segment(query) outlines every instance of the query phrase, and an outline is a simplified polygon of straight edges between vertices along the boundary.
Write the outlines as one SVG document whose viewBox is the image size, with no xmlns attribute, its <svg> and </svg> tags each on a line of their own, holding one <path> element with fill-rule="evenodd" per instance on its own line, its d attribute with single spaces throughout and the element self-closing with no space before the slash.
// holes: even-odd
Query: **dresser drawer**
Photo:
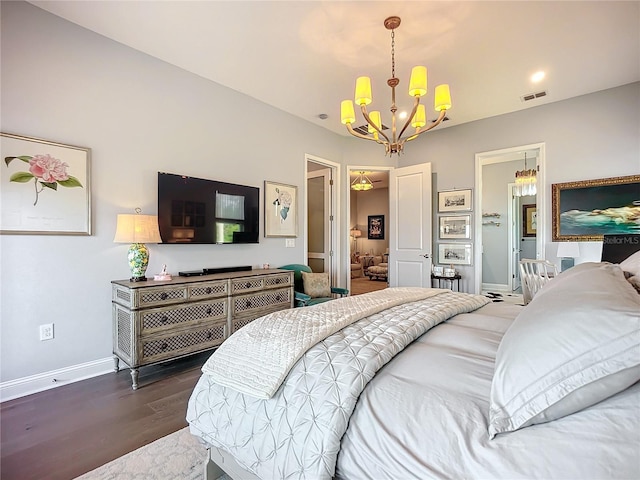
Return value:
<svg viewBox="0 0 640 480">
<path fill-rule="evenodd" d="M 228 295 L 229 283 L 226 279 L 221 281 L 207 282 L 201 282 L 188 285 L 188 299 L 194 301 L 208 299 L 208 298 L 225 297 Z"/>
<path fill-rule="evenodd" d="M 226 321 L 228 316 L 227 301 L 226 297 L 209 301 L 197 302 L 166 308 L 159 308 L 146 310 L 138 312 L 140 321 L 140 331 L 142 335 L 153 333 L 168 328 L 174 329 L 184 325 L 193 324 L 198 324 L 204 321 L 217 320 Z"/>
<path fill-rule="evenodd" d="M 232 301 L 233 332 L 237 330 L 251 321 L 257 318 L 273 312 L 289 308 L 291 307 L 291 297 L 292 293 L 290 288 L 267 290 L 262 292 L 235 297 Z"/>
<path fill-rule="evenodd" d="M 183 302 L 187 300 L 187 286 L 164 286 L 130 289 L 117 284 L 113 284 L 112 289 L 112 300 L 117 303 L 131 309 L 174 304 Z"/>
<path fill-rule="evenodd" d="M 287 286 L 291 286 L 293 282 L 293 273 L 282 273 L 284 274 L 272 275 L 268 276 L 264 278 L 264 288 L 274 288 Z"/>
<path fill-rule="evenodd" d="M 264 278 L 261 276 L 254 277 L 250 277 L 231 280 L 231 294 L 234 295 L 241 294 L 247 292 L 262 290 L 264 287 Z"/>
<path fill-rule="evenodd" d="M 148 364 L 168 359 L 175 358 L 192 353 L 212 348 L 221 344 L 225 337 L 226 323 L 222 322 L 217 324 L 197 329 L 185 331 L 181 333 L 164 337 L 146 337 L 141 340 L 141 360 L 140 365 Z"/>
</svg>

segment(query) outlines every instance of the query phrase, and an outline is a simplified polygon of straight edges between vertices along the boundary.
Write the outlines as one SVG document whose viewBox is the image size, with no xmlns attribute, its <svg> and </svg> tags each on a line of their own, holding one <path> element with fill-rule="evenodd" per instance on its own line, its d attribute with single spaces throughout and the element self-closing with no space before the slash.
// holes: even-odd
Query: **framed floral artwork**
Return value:
<svg viewBox="0 0 640 480">
<path fill-rule="evenodd" d="M 265 181 L 264 189 L 265 201 L 265 237 L 297 237 L 297 224 L 298 210 L 297 187 L 293 186 L 269 181 Z"/>
<path fill-rule="evenodd" d="M 0 149 L 2 160 L 0 167 L 0 233 L 8 234 L 91 235 L 90 149 L 41 139 L 5 133 L 0 133 Z"/>
</svg>

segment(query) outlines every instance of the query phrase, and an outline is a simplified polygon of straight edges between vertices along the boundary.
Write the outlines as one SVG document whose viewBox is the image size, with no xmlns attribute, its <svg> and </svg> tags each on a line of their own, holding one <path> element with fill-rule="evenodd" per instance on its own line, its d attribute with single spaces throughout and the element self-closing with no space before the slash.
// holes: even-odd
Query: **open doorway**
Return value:
<svg viewBox="0 0 640 480">
<path fill-rule="evenodd" d="M 338 286 L 338 265 L 335 260 L 339 257 L 338 239 L 339 235 L 339 227 L 336 221 L 337 195 L 339 181 L 338 174 L 338 165 L 333 162 L 306 154 L 306 208 L 305 224 L 306 228 L 306 264 L 315 272 L 319 273 L 326 272 L 330 273 L 331 285 Z"/>
<path fill-rule="evenodd" d="M 476 292 L 491 291 L 503 294 L 519 294 L 519 270 L 518 265 L 521 258 L 544 258 L 544 206 L 546 202 L 544 195 L 544 144 L 540 143 L 476 154 L 476 180 L 475 203 L 477 207 L 475 238 L 475 276 Z M 525 168 L 525 157 L 528 168 L 538 168 L 537 194 L 523 197 L 514 196 L 514 184 L 515 172 Z"/>
<path fill-rule="evenodd" d="M 350 284 L 349 289 L 352 295 L 356 295 L 386 288 L 388 284 L 389 220 L 389 168 L 383 169 L 374 169 L 377 167 L 349 167 L 349 179 L 350 184 L 348 205 L 349 211 L 349 257 L 348 276 Z"/>
</svg>

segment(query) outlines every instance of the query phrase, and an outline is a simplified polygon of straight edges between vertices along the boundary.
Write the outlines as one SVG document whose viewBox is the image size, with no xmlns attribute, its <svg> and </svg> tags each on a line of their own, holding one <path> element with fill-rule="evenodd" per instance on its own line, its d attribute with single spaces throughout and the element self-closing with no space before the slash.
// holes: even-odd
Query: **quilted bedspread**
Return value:
<svg viewBox="0 0 640 480">
<path fill-rule="evenodd" d="M 276 392 L 295 363 L 309 348 L 344 327 L 358 320 L 391 307 L 405 303 L 423 299 L 443 293 L 441 289 L 406 287 L 398 287 L 363 295 L 347 297 L 305 308 L 282 310 L 259 318 L 235 333 L 219 347 L 202 368 L 203 373 L 209 374 L 216 383 L 259 398 L 270 398 Z"/>
<path fill-rule="evenodd" d="M 209 374 L 203 374 L 189 400 L 187 416 L 191 432 L 209 444 L 220 448 L 232 454 L 240 465 L 264 479 L 289 478 L 329 479 L 333 477 L 341 440 L 346 430 L 359 395 L 378 370 L 405 347 L 430 328 L 459 313 L 473 311 L 489 302 L 484 296 L 445 291 L 444 293 L 421 300 L 394 306 L 356 321 L 324 339 L 305 352 L 290 371 L 285 381 L 270 399 L 260 399 L 217 384 Z"/>
</svg>

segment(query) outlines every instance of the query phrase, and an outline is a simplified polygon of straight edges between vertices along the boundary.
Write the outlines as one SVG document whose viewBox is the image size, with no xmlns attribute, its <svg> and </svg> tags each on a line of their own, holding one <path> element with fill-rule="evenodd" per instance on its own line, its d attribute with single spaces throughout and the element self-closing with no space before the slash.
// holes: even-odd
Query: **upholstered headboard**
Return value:
<svg viewBox="0 0 640 480">
<path fill-rule="evenodd" d="M 613 234 L 611 235 L 604 235 L 601 261 L 604 261 L 612 263 L 620 263 L 634 253 L 640 250 L 640 234 Z"/>
</svg>

